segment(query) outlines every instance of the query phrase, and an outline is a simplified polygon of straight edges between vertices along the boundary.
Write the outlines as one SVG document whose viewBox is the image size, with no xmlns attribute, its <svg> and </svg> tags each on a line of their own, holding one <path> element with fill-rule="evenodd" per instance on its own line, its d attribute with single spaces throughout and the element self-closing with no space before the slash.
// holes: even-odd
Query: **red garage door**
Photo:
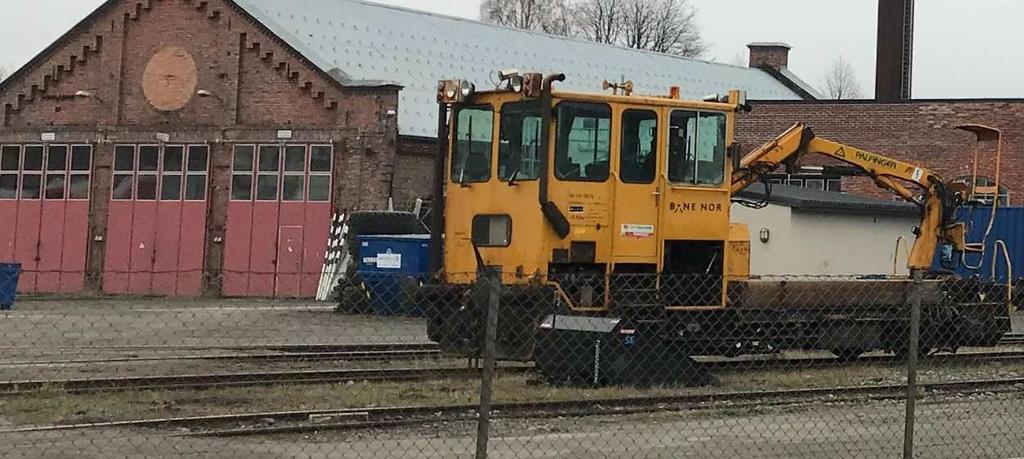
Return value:
<svg viewBox="0 0 1024 459">
<path fill-rule="evenodd" d="M 4 145 L 0 147 L 0 262 L 19 262 L 23 270 L 19 284 L 19 292 L 77 292 L 83 290 L 87 248 L 90 177 L 92 148 L 88 145 Z"/>
<path fill-rule="evenodd" d="M 330 145 L 235 145 L 234 150 L 232 191 L 228 210 L 225 249 L 223 294 L 227 296 L 312 297 L 316 295 L 331 219 L 331 179 L 333 150 Z"/>
<path fill-rule="evenodd" d="M 207 145 L 119 145 L 115 146 L 115 159 L 110 203 L 103 285 L 104 292 L 114 294 L 146 294 L 174 296 L 198 296 L 202 290 L 205 247 L 209 150 Z"/>
</svg>

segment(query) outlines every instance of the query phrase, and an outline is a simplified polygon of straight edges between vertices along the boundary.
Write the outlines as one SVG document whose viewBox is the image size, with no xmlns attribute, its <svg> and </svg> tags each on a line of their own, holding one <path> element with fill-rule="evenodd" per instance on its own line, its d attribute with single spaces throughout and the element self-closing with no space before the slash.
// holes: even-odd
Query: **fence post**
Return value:
<svg viewBox="0 0 1024 459">
<path fill-rule="evenodd" d="M 912 459 L 914 455 L 914 435 L 917 388 L 917 373 L 922 294 L 922 272 L 914 269 L 910 295 L 910 316 L 907 361 L 907 387 L 903 459 Z"/>
<path fill-rule="evenodd" d="M 476 459 L 486 459 L 488 454 L 488 447 L 491 407 L 492 386 L 495 363 L 495 347 L 501 284 L 500 278 L 493 274 L 489 274 L 484 280 L 488 292 L 486 308 L 483 354 L 483 363 L 481 385 L 479 395 L 478 426 L 476 444 Z"/>
</svg>

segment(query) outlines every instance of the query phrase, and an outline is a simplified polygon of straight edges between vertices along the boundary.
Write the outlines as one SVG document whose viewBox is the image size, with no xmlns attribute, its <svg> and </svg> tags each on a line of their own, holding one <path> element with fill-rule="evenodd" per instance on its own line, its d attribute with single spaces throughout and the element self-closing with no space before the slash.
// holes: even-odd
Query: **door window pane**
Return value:
<svg viewBox="0 0 1024 459">
<path fill-rule="evenodd" d="M 7 171 L 15 171 L 19 170 L 20 160 L 20 148 L 16 146 L 4 146 L 0 151 L 0 170 Z"/>
<path fill-rule="evenodd" d="M 726 118 L 725 114 L 709 113 L 701 113 L 698 120 L 697 159 L 697 184 L 708 185 L 719 185 L 724 181 L 726 152 L 727 148 L 726 141 Z"/>
<path fill-rule="evenodd" d="M 55 200 L 64 199 L 65 183 L 65 174 L 47 174 L 46 179 L 46 184 L 45 199 L 51 199 Z"/>
<path fill-rule="evenodd" d="M 127 145 L 119 145 L 115 147 L 115 162 L 114 167 L 116 171 L 133 171 L 135 168 L 135 150 L 133 146 Z"/>
<path fill-rule="evenodd" d="M 266 201 L 269 200 L 277 200 L 278 180 L 278 176 L 275 174 L 262 174 L 258 176 L 257 183 L 257 199 Z"/>
<path fill-rule="evenodd" d="M 254 150 L 254 146 L 234 146 L 233 170 L 237 172 L 248 171 L 253 171 Z"/>
<path fill-rule="evenodd" d="M 69 199 L 88 199 L 89 195 L 89 175 L 81 174 L 75 174 L 71 176 L 68 188 L 68 195 Z"/>
<path fill-rule="evenodd" d="M 555 165 L 557 177 L 564 180 L 577 181 L 602 181 L 607 180 L 609 173 L 611 111 L 607 105 L 587 103 L 563 102 L 558 107 Z"/>
<path fill-rule="evenodd" d="M 304 201 L 305 190 L 304 188 L 305 176 L 296 175 L 292 176 L 290 175 L 283 178 L 283 193 L 282 200 L 287 201 Z"/>
<path fill-rule="evenodd" d="M 25 148 L 23 164 L 23 169 L 27 171 L 41 171 L 43 163 L 43 146 L 26 146 Z"/>
<path fill-rule="evenodd" d="M 18 174 L 0 174 L 0 199 L 15 199 L 17 196 L 17 190 Z"/>
<path fill-rule="evenodd" d="M 280 165 L 280 150 L 278 146 L 261 146 L 259 153 L 259 171 L 264 172 L 275 172 L 279 171 Z"/>
<path fill-rule="evenodd" d="M 35 174 L 26 174 L 22 176 L 21 199 L 39 199 L 41 195 L 40 193 L 41 185 L 41 175 Z"/>
<path fill-rule="evenodd" d="M 206 172 L 208 164 L 208 147 L 204 145 L 194 145 L 189 147 L 188 164 L 188 172 Z"/>
<path fill-rule="evenodd" d="M 327 175 L 314 175 L 309 177 L 309 194 L 308 201 L 315 202 L 325 202 L 330 200 L 330 188 L 331 178 Z"/>
<path fill-rule="evenodd" d="M 150 145 L 151 146 L 139 146 L 139 171 L 157 171 L 159 163 L 159 147 Z"/>
<path fill-rule="evenodd" d="M 133 180 L 133 176 L 126 174 L 118 174 L 113 176 L 112 191 L 112 199 L 119 200 L 132 200 Z"/>
<path fill-rule="evenodd" d="M 234 174 L 232 180 L 232 200 L 248 201 L 252 199 L 252 176 L 248 174 Z"/>
<path fill-rule="evenodd" d="M 136 193 L 136 200 L 155 200 L 157 195 L 157 175 L 138 175 L 138 183 Z"/>
<path fill-rule="evenodd" d="M 486 181 L 490 178 L 491 156 L 492 147 L 493 111 L 488 107 L 469 107 L 458 110 L 455 123 L 455 136 L 452 140 L 453 148 L 451 169 L 452 181 L 457 183 L 480 182 Z"/>
<path fill-rule="evenodd" d="M 89 171 L 91 167 L 91 146 L 84 145 L 72 146 L 71 170 L 76 171 Z"/>
<path fill-rule="evenodd" d="M 700 113 L 688 111 L 676 111 L 671 114 L 669 138 L 669 169 L 668 174 L 670 182 L 705 185 L 717 185 L 723 183 L 725 170 L 726 134 L 726 118 L 724 114 L 714 113 Z"/>
<path fill-rule="evenodd" d="M 499 146 L 499 154 L 498 163 L 500 180 L 510 180 L 514 175 L 517 180 L 533 180 L 539 177 L 541 164 L 540 160 L 541 118 L 539 104 L 532 102 L 506 104 L 502 107 Z"/>
<path fill-rule="evenodd" d="M 161 192 L 161 200 L 181 200 L 182 182 L 182 176 L 178 175 L 166 175 L 162 177 Z"/>
<path fill-rule="evenodd" d="M 310 172 L 330 172 L 332 169 L 332 147 L 327 145 L 315 145 L 311 147 L 310 160 Z"/>
<path fill-rule="evenodd" d="M 184 156 L 184 147 L 179 145 L 173 146 L 165 146 L 163 164 L 163 172 L 182 172 Z"/>
<path fill-rule="evenodd" d="M 623 183 L 653 184 L 656 172 L 657 113 L 644 110 L 628 110 L 623 113 L 622 120 L 622 135 L 620 155 L 620 176 Z"/>
<path fill-rule="evenodd" d="M 47 158 L 47 171 L 62 171 L 67 169 L 67 159 L 68 150 L 66 146 L 61 145 L 49 146 Z"/>
<path fill-rule="evenodd" d="M 206 199 L 207 179 L 205 174 L 189 174 L 186 181 L 185 199 L 194 201 Z"/>
<path fill-rule="evenodd" d="M 305 160 L 306 150 L 304 146 L 287 146 L 285 156 L 285 172 L 305 172 Z"/>
</svg>

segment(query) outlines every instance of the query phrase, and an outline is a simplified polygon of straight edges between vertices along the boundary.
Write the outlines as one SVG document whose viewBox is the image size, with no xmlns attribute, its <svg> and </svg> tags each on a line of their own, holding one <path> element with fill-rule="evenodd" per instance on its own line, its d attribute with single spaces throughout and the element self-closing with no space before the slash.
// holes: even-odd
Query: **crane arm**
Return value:
<svg viewBox="0 0 1024 459">
<path fill-rule="evenodd" d="M 784 165 L 790 172 L 806 170 L 800 166 L 802 158 L 809 154 L 818 154 L 839 160 L 849 166 L 826 166 L 819 168 L 822 173 L 840 176 L 868 176 L 879 186 L 920 207 L 922 211 L 921 223 L 916 232 L 917 238 L 911 251 L 908 267 L 912 270 L 927 270 L 931 268 L 938 243 L 948 243 L 961 252 L 967 250 L 965 225 L 954 221 L 956 209 L 962 202 L 962 190 L 957 186 L 944 182 L 941 176 L 926 168 L 815 136 L 812 130 L 802 123 L 798 123 L 778 137 L 745 156 L 734 170 L 732 176 L 732 193 L 735 194 Z M 907 186 L 912 185 L 921 189 L 921 197 Z"/>
</svg>

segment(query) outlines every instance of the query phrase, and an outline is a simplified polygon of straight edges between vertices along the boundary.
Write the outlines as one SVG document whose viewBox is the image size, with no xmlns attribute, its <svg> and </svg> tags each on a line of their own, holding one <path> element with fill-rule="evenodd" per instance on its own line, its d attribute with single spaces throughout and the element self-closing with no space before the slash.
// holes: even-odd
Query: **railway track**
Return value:
<svg viewBox="0 0 1024 459">
<path fill-rule="evenodd" d="M 155 356 L 131 356 L 110 358 L 43 360 L 19 361 L 0 363 L 0 367 L 97 365 L 102 364 L 183 361 L 220 361 L 305 362 L 328 361 L 385 360 L 437 359 L 444 356 L 436 344 L 430 343 L 396 344 L 321 345 L 251 346 L 217 348 L 183 347 L 173 347 L 159 348 L 160 351 L 172 350 L 207 351 L 214 349 L 231 351 L 226 354 L 198 354 Z M 129 352 L 145 349 L 153 350 L 157 348 L 127 348 L 103 348 Z"/>
<path fill-rule="evenodd" d="M 475 421 L 477 417 L 477 405 L 436 405 L 404 407 L 375 407 L 333 410 L 304 410 L 169 418 L 23 428 L 2 430 L 0 434 L 103 428 L 184 428 L 190 431 L 179 435 L 231 437 L 381 428 L 427 424 L 442 421 L 450 422 Z M 707 410 L 721 408 L 780 406 L 819 402 L 895 400 L 903 399 L 907 393 L 904 384 L 883 385 L 692 394 L 672 396 L 502 403 L 492 404 L 492 418 L 517 419 L 619 415 L 685 410 Z M 993 380 L 976 380 L 920 384 L 920 391 L 935 393 L 975 394 L 980 393 L 993 394 L 1005 391 L 1018 391 L 1024 383 L 1024 377 Z"/>
<path fill-rule="evenodd" d="M 223 387 L 260 386 L 287 384 L 324 384 L 354 381 L 414 381 L 423 380 L 479 377 L 480 370 L 473 368 L 393 368 L 389 369 L 358 369 L 231 373 L 155 376 L 13 381 L 0 382 L 0 395 L 20 395 L 46 389 L 54 389 L 74 393 L 156 390 L 207 389 Z M 500 372 L 522 372 L 530 367 L 501 367 Z"/>
<path fill-rule="evenodd" d="M 351 381 L 420 381 L 424 380 L 479 377 L 480 369 L 444 367 L 437 368 L 340 369 L 171 375 L 161 376 L 123 377 L 16 381 L 0 382 L 0 395 L 19 395 L 46 389 L 57 389 L 72 393 L 197 389 L 209 389 L 222 387 L 261 386 L 284 384 L 326 384 Z M 700 362 L 713 372 L 746 371 L 761 370 L 765 371 L 838 367 L 845 365 L 882 365 L 889 364 L 900 365 L 903 361 L 891 356 L 865 356 L 851 362 L 832 357 L 779 358 L 724 360 L 704 360 Z M 941 354 L 927 357 L 923 364 L 975 363 L 988 362 L 1024 362 L 1024 351 L 1014 352 L 980 352 L 960 354 Z M 533 372 L 533 367 L 527 364 L 498 367 L 501 372 L 519 374 Z"/>
<path fill-rule="evenodd" d="M 701 363 L 707 365 L 713 371 L 734 371 L 762 369 L 766 370 L 812 368 L 863 364 L 884 365 L 888 364 L 903 365 L 904 361 L 897 357 L 890 355 L 868 355 L 849 360 L 832 357 L 774 358 L 747 358 L 724 360 L 715 360 L 701 359 Z M 1024 351 L 995 351 L 993 352 L 973 352 L 953 354 L 937 354 L 924 357 L 921 361 L 922 365 L 960 363 L 989 362 L 1024 362 Z"/>
<path fill-rule="evenodd" d="M 0 367 L 96 365 L 101 364 L 182 361 L 231 361 L 294 362 L 392 360 L 439 359 L 445 356 L 435 343 L 376 343 L 372 344 L 308 344 L 252 346 L 132 346 L 98 347 L 93 349 L 100 350 L 129 352 L 136 351 L 177 351 L 208 352 L 213 349 L 231 352 L 226 354 L 198 353 L 183 355 L 151 356 L 133 356 L 110 358 L 17 361 L 0 363 Z M 1024 345 L 1024 333 L 1006 334 L 1000 342 L 1000 346 Z M 860 357 L 861 361 L 870 360 L 885 361 L 885 356 Z M 828 364 L 828 358 L 817 359 L 820 364 Z M 776 363 L 783 362 L 778 359 L 765 359 L 764 361 Z"/>
</svg>

